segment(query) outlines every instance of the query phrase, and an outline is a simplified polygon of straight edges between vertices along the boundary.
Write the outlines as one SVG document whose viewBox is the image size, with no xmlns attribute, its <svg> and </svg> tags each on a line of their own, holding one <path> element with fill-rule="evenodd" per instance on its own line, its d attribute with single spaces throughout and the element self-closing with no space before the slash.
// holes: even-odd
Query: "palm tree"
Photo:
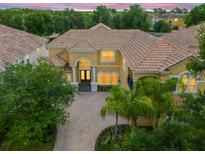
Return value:
<svg viewBox="0 0 205 154">
<path fill-rule="evenodd" d="M 127 97 L 129 94 L 129 90 L 126 89 L 119 86 L 115 86 L 110 90 L 111 96 L 107 97 L 106 100 L 106 104 L 102 107 L 101 111 L 101 115 L 103 118 L 108 115 L 115 115 L 115 137 L 117 137 L 118 131 L 118 120 L 119 116 L 123 116 L 125 111 L 124 110 L 124 106 L 123 104 L 127 101 L 128 101 Z"/>
<path fill-rule="evenodd" d="M 131 126 L 137 126 L 137 121 L 139 117 L 147 118 L 151 118 L 155 117 L 155 109 L 153 103 L 150 98 L 149 98 L 145 96 L 140 96 L 134 97 L 134 95 L 132 94 L 130 94 L 132 98 L 131 98 L 129 103 L 125 105 L 127 106 L 126 109 L 126 115 L 125 113 L 126 118 L 130 120 L 131 122 Z"/>
</svg>

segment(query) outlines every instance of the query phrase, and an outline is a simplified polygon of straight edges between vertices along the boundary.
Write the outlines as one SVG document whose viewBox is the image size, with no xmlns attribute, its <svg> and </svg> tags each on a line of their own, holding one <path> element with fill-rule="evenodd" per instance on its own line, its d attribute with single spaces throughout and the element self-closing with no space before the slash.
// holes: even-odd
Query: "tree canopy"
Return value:
<svg viewBox="0 0 205 154">
<path fill-rule="evenodd" d="M 186 16 L 185 20 L 185 24 L 188 26 L 199 24 L 200 22 L 204 22 L 205 20 L 205 4 L 201 4 L 201 5 L 196 7 L 192 9 L 190 13 Z"/>
<path fill-rule="evenodd" d="M 8 65 L 7 69 L 0 73 L 0 130 L 1 138 L 4 138 L 4 146 L 8 149 L 21 150 L 29 146 L 36 145 L 46 142 L 49 131 L 58 124 L 63 123 L 67 121 L 69 115 L 66 111 L 66 108 L 71 105 L 72 99 L 73 99 L 74 91 L 70 84 L 65 82 L 63 71 L 62 71 L 55 67 L 45 59 L 41 59 L 38 64 L 34 65 L 28 63 L 24 63 L 12 65 Z"/>
<path fill-rule="evenodd" d="M 131 29 L 141 29 L 145 31 L 149 31 L 150 26 L 150 22 L 147 13 L 137 5 L 130 6 L 130 9 L 121 12 L 114 9 L 110 9 L 102 5 L 97 7 L 95 11 L 88 11 L 82 12 L 71 9 L 66 9 L 61 11 L 45 10 L 20 9 L 18 8 L 0 10 L 0 23 L 5 25 L 29 32 L 35 34 L 42 36 L 48 36 L 54 33 L 63 33 L 73 28 L 76 29 L 84 28 L 85 29 L 89 28 L 101 22 L 113 28 L 118 29 L 124 28 Z"/>
<path fill-rule="evenodd" d="M 171 29 L 171 25 L 163 20 L 160 20 L 158 21 L 154 24 L 153 29 L 157 32 L 169 32 L 173 29 Z"/>
</svg>

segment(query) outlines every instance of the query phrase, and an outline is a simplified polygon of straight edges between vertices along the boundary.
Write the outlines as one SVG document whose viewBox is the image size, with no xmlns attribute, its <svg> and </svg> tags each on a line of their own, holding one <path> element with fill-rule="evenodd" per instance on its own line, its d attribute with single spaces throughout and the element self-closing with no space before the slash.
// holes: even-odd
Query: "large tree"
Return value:
<svg viewBox="0 0 205 154">
<path fill-rule="evenodd" d="M 109 26 L 111 21 L 111 12 L 106 6 L 100 5 L 102 6 L 97 6 L 96 10 L 93 12 L 93 23 L 95 24 L 102 23 Z"/>
<path fill-rule="evenodd" d="M 47 141 L 47 136 L 52 128 L 58 124 L 66 122 L 68 119 L 69 114 L 66 112 L 66 108 L 70 105 L 74 95 L 74 91 L 70 84 L 66 83 L 64 77 L 63 71 L 58 69 L 45 59 L 41 59 L 37 65 L 33 65 L 29 63 L 24 63 L 12 65 L 8 65 L 5 71 L 1 72 L 0 75 L 1 82 L 0 83 L 0 119 L 1 135 L 3 135 L 4 141 L 4 145 L 6 149 L 10 149 L 21 150 L 27 147 L 34 145 L 38 145 L 43 143 Z"/>
<path fill-rule="evenodd" d="M 185 24 L 188 26 L 195 25 L 201 22 L 204 22 L 205 20 L 205 4 L 203 4 L 201 5 L 196 7 L 192 9 L 190 13 L 186 16 L 185 20 Z"/>
<path fill-rule="evenodd" d="M 198 30 L 198 34 L 197 39 L 198 37 L 199 51 L 199 60 L 192 60 L 188 63 L 187 68 L 192 72 L 195 74 L 198 73 L 203 73 L 203 72 L 205 69 L 205 28 L 202 24 Z"/>
<path fill-rule="evenodd" d="M 122 13 L 121 28 L 132 29 L 140 29 L 145 31 L 149 31 L 151 25 L 150 20 L 147 13 L 141 8 L 140 7 L 139 5 L 132 5 L 129 10 L 124 10 Z"/>
</svg>

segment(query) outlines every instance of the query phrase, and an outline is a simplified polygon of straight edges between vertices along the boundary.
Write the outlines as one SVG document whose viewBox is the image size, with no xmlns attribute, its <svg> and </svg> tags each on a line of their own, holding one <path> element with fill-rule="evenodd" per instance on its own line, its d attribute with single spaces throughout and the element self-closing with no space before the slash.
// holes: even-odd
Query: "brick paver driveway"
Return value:
<svg viewBox="0 0 205 154">
<path fill-rule="evenodd" d="M 87 151 L 94 150 L 95 142 L 97 137 L 102 130 L 107 127 L 114 124 L 115 120 L 114 117 L 108 116 L 110 117 L 107 117 L 103 120 L 100 115 L 100 111 L 105 102 L 105 97 L 109 95 L 108 93 L 99 92 L 95 93 L 87 92 L 85 92 L 80 95 L 77 94 L 74 101 L 72 105 L 68 110 L 70 114 L 69 122 L 70 120 L 70 122 L 62 126 L 59 126 L 58 129 L 56 141 L 55 145 L 54 150 L 70 150 L 77 151 L 82 150 Z M 123 119 L 119 119 L 119 123 L 127 123 L 127 120 Z"/>
</svg>

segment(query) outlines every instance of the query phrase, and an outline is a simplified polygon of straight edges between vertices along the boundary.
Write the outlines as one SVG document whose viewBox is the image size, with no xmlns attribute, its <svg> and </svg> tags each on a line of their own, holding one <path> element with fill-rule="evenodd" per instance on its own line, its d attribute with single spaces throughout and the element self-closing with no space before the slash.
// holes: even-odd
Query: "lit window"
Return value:
<svg viewBox="0 0 205 154">
<path fill-rule="evenodd" d="M 100 73 L 98 75 L 98 83 L 99 85 L 103 85 L 103 75 L 104 74 Z"/>
<path fill-rule="evenodd" d="M 118 77 L 117 73 L 113 73 L 112 76 L 112 84 L 114 85 L 118 84 Z"/>
<path fill-rule="evenodd" d="M 111 82 L 111 78 L 110 73 L 106 73 L 104 79 L 104 81 L 105 85 L 109 85 Z"/>
<path fill-rule="evenodd" d="M 178 90 L 179 92 L 186 91 L 189 78 L 187 74 L 184 74 L 180 80 L 178 86 Z"/>
<path fill-rule="evenodd" d="M 86 72 L 86 76 L 87 80 L 90 80 L 90 75 L 91 77 L 90 70 L 87 70 Z"/>
<path fill-rule="evenodd" d="M 85 60 L 83 60 L 79 62 L 79 68 L 82 69 L 87 69 L 85 70 L 90 69 L 90 62 Z"/>
<path fill-rule="evenodd" d="M 189 92 L 193 92 L 195 90 L 196 84 L 196 78 L 194 76 L 192 79 L 191 77 L 189 88 Z"/>
<path fill-rule="evenodd" d="M 115 56 L 113 51 L 102 51 L 101 54 L 101 61 L 104 61 L 109 62 L 109 61 L 113 62 L 114 60 L 114 56 Z"/>
</svg>

